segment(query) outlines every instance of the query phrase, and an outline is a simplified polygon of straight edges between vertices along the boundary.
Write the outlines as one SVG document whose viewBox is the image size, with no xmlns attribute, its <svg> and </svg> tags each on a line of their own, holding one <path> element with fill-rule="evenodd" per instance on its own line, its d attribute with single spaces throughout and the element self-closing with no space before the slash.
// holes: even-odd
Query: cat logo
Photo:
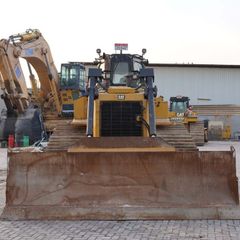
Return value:
<svg viewBox="0 0 240 240">
<path fill-rule="evenodd" d="M 125 100 L 125 95 L 120 94 L 118 95 L 117 96 L 117 100 Z"/>
</svg>

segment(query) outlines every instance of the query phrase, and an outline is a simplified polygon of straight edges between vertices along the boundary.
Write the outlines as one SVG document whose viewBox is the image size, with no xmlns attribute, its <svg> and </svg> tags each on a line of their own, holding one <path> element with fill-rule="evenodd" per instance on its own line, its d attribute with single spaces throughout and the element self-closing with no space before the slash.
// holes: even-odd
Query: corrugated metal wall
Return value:
<svg viewBox="0 0 240 240">
<path fill-rule="evenodd" d="M 165 100 L 169 100 L 170 96 L 174 96 L 181 95 L 189 96 L 191 100 L 191 104 L 240 104 L 240 68 L 216 68 L 194 67 L 154 67 L 155 75 L 155 83 L 158 88 L 158 94 L 164 96 Z"/>
</svg>

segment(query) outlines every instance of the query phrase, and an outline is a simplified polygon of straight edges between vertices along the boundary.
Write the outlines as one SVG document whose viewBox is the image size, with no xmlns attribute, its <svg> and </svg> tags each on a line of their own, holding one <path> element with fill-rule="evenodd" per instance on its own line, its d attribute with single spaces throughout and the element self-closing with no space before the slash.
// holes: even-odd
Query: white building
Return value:
<svg viewBox="0 0 240 240">
<path fill-rule="evenodd" d="M 209 106 L 202 106 L 203 111 L 199 111 L 200 117 L 203 120 L 210 120 L 214 125 L 214 122 L 223 122 L 223 128 L 230 127 L 232 138 L 240 135 L 240 91 L 239 93 L 240 85 L 240 65 L 217 65 L 213 64 L 209 65 L 205 64 L 149 64 L 149 67 L 154 67 L 155 77 L 155 83 L 158 88 L 158 94 L 163 96 L 167 101 L 172 96 L 176 96 L 180 95 L 189 97 L 192 105 L 208 105 Z M 235 105 L 237 106 L 229 106 L 229 104 Z M 195 110 L 199 108 L 195 106 Z M 214 105 L 210 107 L 209 105 Z"/>
<path fill-rule="evenodd" d="M 181 95 L 190 97 L 192 105 L 219 104 L 235 104 L 240 105 L 240 96 L 239 92 L 240 86 L 240 66 L 236 65 L 216 65 L 194 64 L 149 64 L 149 67 L 154 67 L 155 77 L 155 84 L 157 85 L 159 94 L 163 96 L 167 100 L 169 100 L 170 96 L 174 96 Z"/>
</svg>

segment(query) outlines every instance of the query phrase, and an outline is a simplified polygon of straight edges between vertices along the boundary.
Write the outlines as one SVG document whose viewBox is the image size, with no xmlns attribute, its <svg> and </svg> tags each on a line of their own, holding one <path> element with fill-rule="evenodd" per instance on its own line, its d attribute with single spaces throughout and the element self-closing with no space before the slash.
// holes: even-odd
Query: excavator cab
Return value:
<svg viewBox="0 0 240 240">
<path fill-rule="evenodd" d="M 85 68 L 83 64 L 76 62 L 68 62 L 70 63 L 65 63 L 61 65 L 60 82 L 60 88 L 62 104 L 62 115 L 65 116 L 73 116 L 73 101 L 77 99 L 81 96 L 85 94 Z"/>
<path fill-rule="evenodd" d="M 67 63 L 61 64 L 60 83 L 60 88 L 63 90 L 67 90 L 67 89 L 84 91 L 85 89 L 85 78 L 84 80 L 85 74 L 85 68 L 83 64 L 76 62 L 71 62 Z"/>
</svg>

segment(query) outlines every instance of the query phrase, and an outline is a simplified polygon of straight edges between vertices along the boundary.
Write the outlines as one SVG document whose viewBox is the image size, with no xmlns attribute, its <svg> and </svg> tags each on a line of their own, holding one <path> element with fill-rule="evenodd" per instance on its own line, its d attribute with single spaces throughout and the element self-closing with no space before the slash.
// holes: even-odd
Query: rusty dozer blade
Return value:
<svg viewBox="0 0 240 240">
<path fill-rule="evenodd" d="M 240 219 L 238 187 L 238 180 L 236 174 L 236 160 L 234 151 L 210 152 L 198 151 L 192 152 L 154 151 L 154 148 L 158 149 L 157 144 L 158 139 L 152 140 L 147 145 L 143 138 L 137 138 L 139 143 L 134 143 L 134 138 L 109 138 L 89 139 L 85 138 L 82 142 L 66 151 L 9 153 L 9 163 L 7 180 L 6 203 L 2 216 L 5 219 L 107 219 L 111 220 L 130 219 Z M 128 150 L 123 151 L 124 147 Z"/>
<path fill-rule="evenodd" d="M 150 137 L 100 137 L 96 138 L 83 138 L 71 147 L 68 148 L 68 152 L 96 152 L 94 153 L 103 152 L 174 152 L 176 151 L 174 147 L 165 142 L 162 138 L 158 137 L 148 138 Z"/>
</svg>

